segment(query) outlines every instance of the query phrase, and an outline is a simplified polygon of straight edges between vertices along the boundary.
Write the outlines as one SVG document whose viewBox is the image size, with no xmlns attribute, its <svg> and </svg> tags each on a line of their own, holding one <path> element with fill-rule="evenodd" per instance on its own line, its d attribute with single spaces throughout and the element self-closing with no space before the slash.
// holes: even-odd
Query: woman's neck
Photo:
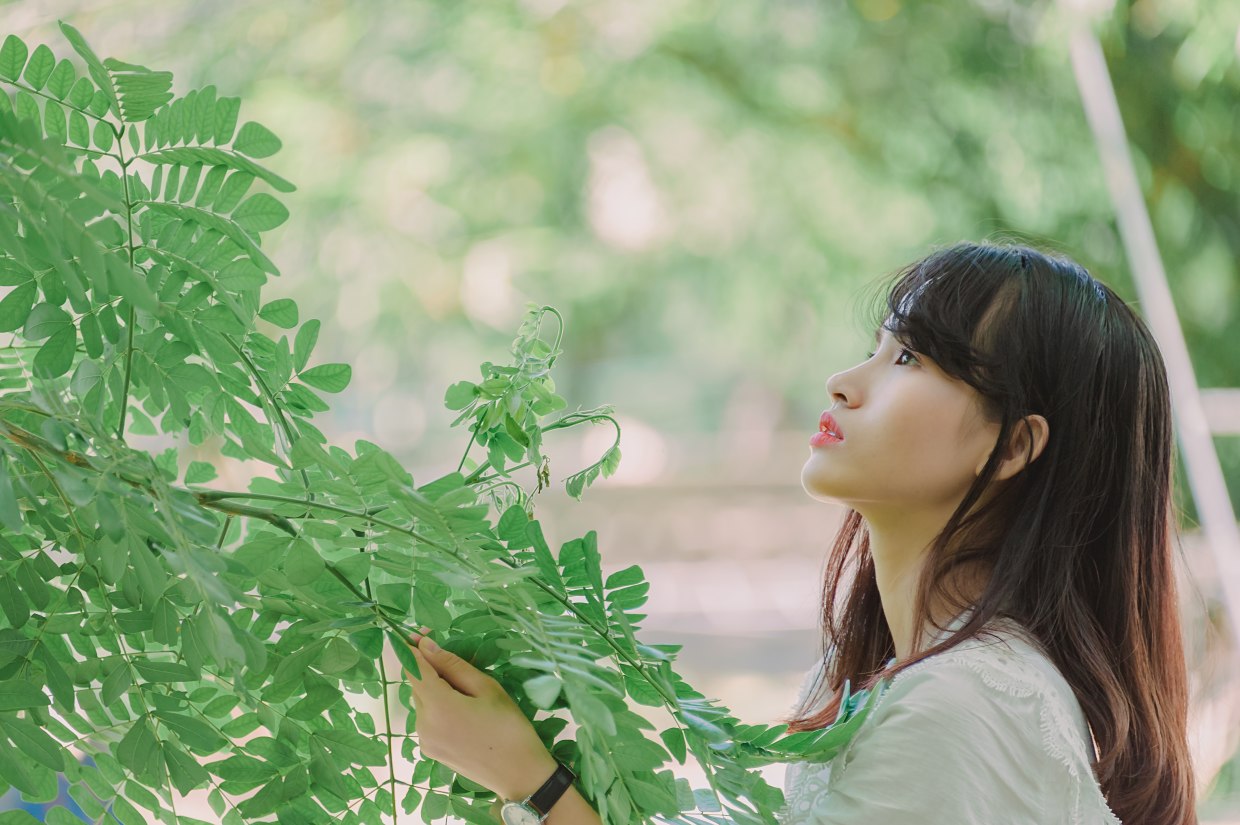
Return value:
<svg viewBox="0 0 1240 825">
<path fill-rule="evenodd" d="M 916 641 L 917 632 L 913 615 L 918 581 L 930 542 L 941 526 L 941 522 L 932 529 L 918 531 L 915 523 L 905 522 L 892 529 L 876 529 L 871 525 L 869 544 L 875 566 L 876 578 L 884 613 L 894 642 L 897 661 L 904 661 L 924 648 L 924 640 L 936 636 L 939 626 L 945 625 L 960 612 L 941 602 L 929 605 L 930 618 L 921 624 L 921 641 Z M 959 583 L 948 587 L 946 592 L 957 592 L 965 596 L 968 604 L 974 604 L 981 596 L 989 579 L 989 573 L 979 573 L 976 568 L 956 568 L 953 573 Z"/>
</svg>

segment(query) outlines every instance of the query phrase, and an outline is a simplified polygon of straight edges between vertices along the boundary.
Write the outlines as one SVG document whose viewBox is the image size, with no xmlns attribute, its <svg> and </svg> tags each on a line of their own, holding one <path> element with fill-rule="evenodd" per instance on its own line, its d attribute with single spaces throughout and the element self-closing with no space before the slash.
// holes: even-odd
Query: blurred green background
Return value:
<svg viewBox="0 0 1240 825">
<path fill-rule="evenodd" d="M 296 298 L 305 317 L 322 317 L 321 356 L 354 364 L 355 382 L 331 412 L 341 432 L 367 435 L 415 464 L 430 460 L 452 417 L 442 406 L 443 390 L 487 360 L 502 360 L 526 301 L 553 304 L 569 321 L 558 379 L 570 405 L 615 402 L 621 412 L 664 432 L 715 431 L 742 390 L 756 418 L 809 433 L 826 403 L 825 378 L 863 356 L 869 332 L 857 301 L 861 288 L 934 247 L 964 239 L 1024 238 L 1064 250 L 1135 303 L 1097 157 L 1072 78 L 1062 11 L 1044 0 L 730 0 L 403 2 L 89 2 L 58 0 L 4 5 L 6 29 L 66 52 L 54 20 L 71 19 L 102 54 L 174 71 L 178 93 L 210 83 L 243 99 L 242 119 L 260 120 L 286 141 L 271 165 L 300 188 L 286 199 L 293 219 L 270 236 L 271 255 L 283 272 L 266 296 Z M 1240 278 L 1237 26 L 1240 4 L 1223 0 L 1139 0 L 1117 4 L 1100 29 L 1199 383 L 1202 387 L 1240 387 Z M 1216 439 L 1240 509 L 1240 438 Z"/>
<path fill-rule="evenodd" d="M 669 589 L 743 554 L 796 557 L 778 588 L 806 585 L 779 619 L 748 626 L 753 657 L 737 656 L 736 672 L 763 671 L 759 651 L 781 658 L 767 682 L 714 682 L 722 656 L 705 654 L 722 624 L 686 646 L 684 673 L 710 695 L 723 695 L 741 715 L 782 712 L 801 673 L 789 667 L 811 653 L 818 581 L 812 568 L 831 532 L 796 480 L 832 374 L 864 357 L 872 329 L 863 295 L 898 267 L 956 240 L 1019 239 L 1067 252 L 1135 305 L 1136 295 L 1069 62 L 1065 14 L 1048 0 L 459 0 L 116 1 L 0 2 L 5 30 L 69 56 L 56 19 L 76 25 L 99 54 L 174 72 L 176 93 L 210 84 L 242 99 L 241 120 L 259 120 L 285 141 L 268 166 L 300 187 L 283 198 L 292 218 L 264 240 L 281 273 L 264 298 L 294 297 L 305 318 L 324 320 L 315 360 L 351 362 L 355 379 L 318 423 L 342 447 L 364 437 L 393 452 L 423 482 L 455 469 L 469 438 L 441 403 L 448 384 L 477 377 L 481 361 L 504 362 L 527 301 L 555 306 L 568 322 L 555 380 L 570 409 L 614 402 L 623 427 L 621 472 L 589 489 L 581 506 L 543 495 L 562 541 L 594 527 L 611 547 L 609 570 L 640 560 L 678 617 L 668 641 L 685 641 L 687 618 L 709 608 Z M 1240 388 L 1240 59 L 1240 4 L 1232 0 L 1119 0 L 1098 26 L 1198 382 L 1202 388 Z M 1240 423 L 1214 437 L 1235 507 L 1240 511 Z M 598 427 L 574 454 L 554 458 L 553 483 L 597 459 L 613 436 Z M 1234 759 L 1218 778 L 1218 794 L 1240 794 L 1240 767 Z M 1186 532 L 1195 528 L 1196 514 L 1181 470 L 1179 490 Z M 669 555 L 707 560 L 691 573 L 657 565 Z M 1201 622 L 1223 623 L 1201 593 L 1187 592 L 1186 604 L 1202 596 Z M 244 488 L 243 470 L 221 471 L 220 486 Z M 1207 632 L 1194 625 L 1195 651 L 1207 660 Z M 1234 642 L 1213 660 L 1235 665 Z M 568 435 L 547 438 L 552 456 Z M 627 486 L 656 491 L 625 499 Z"/>
</svg>

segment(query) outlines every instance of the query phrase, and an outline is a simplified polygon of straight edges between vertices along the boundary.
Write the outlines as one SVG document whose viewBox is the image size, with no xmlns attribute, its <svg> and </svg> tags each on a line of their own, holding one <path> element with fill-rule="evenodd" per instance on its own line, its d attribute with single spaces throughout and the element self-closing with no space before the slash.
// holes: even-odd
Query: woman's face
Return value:
<svg viewBox="0 0 1240 825">
<path fill-rule="evenodd" d="M 904 348 L 883 326 L 876 335 L 876 350 L 866 361 L 830 377 L 826 385 L 833 405 L 828 409 L 844 439 L 810 447 L 811 453 L 802 470 L 802 486 L 813 498 L 840 501 L 869 519 L 923 515 L 953 510 L 983 467 L 998 437 L 999 425 L 984 421 L 978 393 L 968 384 L 945 374 L 927 358 Z"/>
</svg>

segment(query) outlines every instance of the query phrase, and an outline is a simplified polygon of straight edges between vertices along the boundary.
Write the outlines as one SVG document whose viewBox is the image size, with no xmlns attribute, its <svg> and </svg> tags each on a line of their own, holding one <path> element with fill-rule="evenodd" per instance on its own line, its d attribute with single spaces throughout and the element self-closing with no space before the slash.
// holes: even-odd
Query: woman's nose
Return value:
<svg viewBox="0 0 1240 825">
<path fill-rule="evenodd" d="M 834 404 L 841 404 L 845 406 L 849 406 L 851 397 L 855 396 L 855 392 L 852 388 L 846 389 L 845 376 L 844 371 L 833 375 L 826 381 L 826 388 L 829 396 Z"/>
</svg>

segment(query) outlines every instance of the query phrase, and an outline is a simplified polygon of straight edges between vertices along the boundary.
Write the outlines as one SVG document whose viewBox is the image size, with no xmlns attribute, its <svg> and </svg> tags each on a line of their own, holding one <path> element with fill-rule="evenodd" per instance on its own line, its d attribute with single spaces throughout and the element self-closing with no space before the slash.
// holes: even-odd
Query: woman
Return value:
<svg viewBox="0 0 1240 825">
<path fill-rule="evenodd" d="M 828 764 L 790 764 L 783 820 L 789 825 L 1059 823 L 1195 824 L 1194 783 L 1186 737 L 1188 691 L 1171 552 L 1172 423 L 1165 369 L 1152 335 L 1124 301 L 1071 260 L 1017 245 L 961 244 L 933 253 L 899 272 L 886 297 L 886 316 L 868 360 L 828 380 L 830 401 L 801 474 L 809 495 L 849 506 L 828 560 L 823 596 L 823 655 L 808 675 L 789 730 L 821 729 L 836 719 L 845 678 L 859 689 L 893 679 L 849 746 Z M 536 790 L 556 765 L 492 679 L 463 662 L 431 658 L 414 688 L 423 747 L 509 800 Z M 595 812 L 572 788 L 549 812 L 548 825 L 598 822 Z M 520 759 L 498 758 L 481 726 L 504 718 L 505 746 L 536 767 L 519 771 Z M 482 720 L 466 700 L 484 696 L 495 718 Z M 847 586 L 838 618 L 836 593 Z"/>
</svg>

